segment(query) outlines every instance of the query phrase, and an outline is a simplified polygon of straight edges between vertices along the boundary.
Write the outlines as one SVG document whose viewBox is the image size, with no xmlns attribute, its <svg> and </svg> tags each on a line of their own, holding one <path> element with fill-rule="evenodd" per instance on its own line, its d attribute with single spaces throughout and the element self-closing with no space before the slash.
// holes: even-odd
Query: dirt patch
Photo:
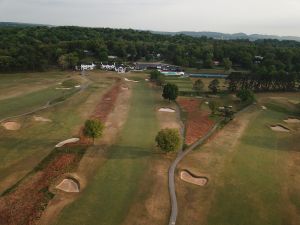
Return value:
<svg viewBox="0 0 300 225">
<path fill-rule="evenodd" d="M 80 139 L 78 138 L 73 138 L 65 140 L 61 142 L 60 142 L 56 145 L 54 146 L 57 148 L 63 147 L 64 145 L 78 142 Z"/>
<path fill-rule="evenodd" d="M 208 183 L 208 179 L 207 177 L 199 176 L 194 175 L 194 174 L 187 170 L 184 170 L 180 172 L 180 176 L 181 180 L 185 181 L 186 182 L 200 186 L 204 186 Z"/>
<path fill-rule="evenodd" d="M 276 125 L 272 125 L 270 126 L 271 130 L 278 132 L 290 132 L 290 129 L 282 125 L 278 124 Z"/>
<path fill-rule="evenodd" d="M 15 131 L 20 129 L 21 127 L 21 126 L 19 123 L 15 122 L 11 122 L 13 121 L 9 122 L 2 123 L 2 126 L 7 130 Z"/>
<path fill-rule="evenodd" d="M 63 179 L 56 187 L 56 189 L 62 190 L 62 191 L 70 193 L 78 193 L 80 190 L 80 186 L 78 181 L 73 178 L 65 178 L 67 179 Z"/>
<path fill-rule="evenodd" d="M 209 113 L 204 111 L 200 109 L 200 105 L 202 101 L 200 99 L 186 98 L 180 98 L 179 97 L 178 102 L 183 111 L 187 112 L 186 131 L 186 135 L 185 140 L 188 145 L 192 144 L 202 137 L 213 127 L 215 123 L 209 117 Z"/>
<path fill-rule="evenodd" d="M 173 109 L 169 108 L 161 108 L 157 111 L 162 112 L 168 112 L 172 113 L 177 112 Z"/>
<path fill-rule="evenodd" d="M 300 123 L 300 119 L 289 117 L 289 118 L 283 121 L 286 123 Z"/>
<path fill-rule="evenodd" d="M 39 122 L 52 122 L 52 120 L 39 116 L 33 116 L 33 120 Z"/>
</svg>

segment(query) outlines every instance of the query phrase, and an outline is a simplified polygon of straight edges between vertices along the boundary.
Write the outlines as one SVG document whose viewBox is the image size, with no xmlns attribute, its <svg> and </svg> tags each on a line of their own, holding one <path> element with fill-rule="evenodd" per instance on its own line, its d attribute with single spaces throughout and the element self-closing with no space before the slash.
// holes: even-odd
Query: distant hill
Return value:
<svg viewBox="0 0 300 225">
<path fill-rule="evenodd" d="M 151 31 L 151 32 L 156 34 L 175 35 L 182 34 L 195 37 L 206 37 L 215 39 L 226 40 L 245 39 L 247 39 L 251 41 L 254 41 L 264 39 L 270 39 L 285 40 L 289 40 L 296 41 L 300 42 L 300 37 L 294 36 L 284 36 L 270 35 L 254 34 L 248 35 L 244 33 L 239 33 L 231 34 L 216 32 L 194 32 L 190 31 L 172 32 L 167 32 Z"/>
<path fill-rule="evenodd" d="M 0 22 L 0 27 L 31 27 L 42 26 L 46 26 L 51 27 L 50 25 L 40 24 L 23 23 L 13 22 Z"/>
<path fill-rule="evenodd" d="M 272 35 L 252 34 L 248 35 L 244 33 L 236 33 L 232 34 L 216 32 L 205 32 L 207 31 L 200 32 L 186 31 L 174 32 L 154 31 L 150 31 L 150 32 L 155 34 L 172 35 L 177 35 L 182 34 L 194 37 L 205 37 L 222 40 L 230 40 L 243 39 L 247 39 L 251 41 L 266 39 L 288 40 L 296 41 L 300 42 L 300 37 L 294 36 L 282 36 Z M 41 26 L 54 27 L 53 25 L 37 24 L 28 23 L 10 22 L 0 22 L 0 27 L 32 27 Z"/>
</svg>

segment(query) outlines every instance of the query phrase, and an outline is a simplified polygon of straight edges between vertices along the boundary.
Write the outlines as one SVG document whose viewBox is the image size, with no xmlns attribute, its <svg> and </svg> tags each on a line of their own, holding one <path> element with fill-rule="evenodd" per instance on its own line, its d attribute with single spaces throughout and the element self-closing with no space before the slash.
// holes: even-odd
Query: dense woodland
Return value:
<svg viewBox="0 0 300 225">
<path fill-rule="evenodd" d="M 287 74 L 292 74 L 297 77 L 300 72 L 300 42 L 290 41 L 266 40 L 260 40 L 253 42 L 246 40 L 216 40 L 203 37 L 198 38 L 182 35 L 168 36 L 142 31 L 101 28 L 63 27 L 48 27 L 44 26 L 36 27 L 0 27 L 0 72 L 28 71 L 40 71 L 59 66 L 66 69 L 71 68 L 80 63 L 85 63 L 107 61 L 109 55 L 117 56 L 120 61 L 125 62 L 130 62 L 140 60 L 153 61 L 158 60 L 184 67 L 205 68 L 213 68 L 213 61 L 219 61 L 226 69 L 235 68 L 251 71 L 251 75 L 246 75 L 237 82 L 235 78 L 232 88 L 245 87 L 245 78 L 247 85 L 254 88 L 269 89 L 273 87 L 284 89 L 290 85 L 279 86 L 276 82 L 278 78 Z M 248 77 L 253 75 L 265 78 L 272 75 L 272 81 L 258 86 Z M 263 56 L 263 60 L 257 60 L 254 56 Z"/>
</svg>

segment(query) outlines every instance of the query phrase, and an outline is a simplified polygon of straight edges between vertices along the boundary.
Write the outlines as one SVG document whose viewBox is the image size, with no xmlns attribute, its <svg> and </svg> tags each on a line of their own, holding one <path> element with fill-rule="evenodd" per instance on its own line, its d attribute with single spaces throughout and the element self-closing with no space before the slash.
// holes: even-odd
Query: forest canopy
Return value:
<svg viewBox="0 0 300 225">
<path fill-rule="evenodd" d="M 246 40 L 217 40 L 204 37 L 193 37 L 182 35 L 175 35 L 175 36 L 156 34 L 149 32 L 127 29 L 94 28 L 72 27 L 55 27 L 40 26 L 36 27 L 4 27 L 0 28 L 0 72 L 29 71 L 39 71 L 60 66 L 68 70 L 81 63 L 89 63 L 93 62 L 107 61 L 109 55 L 117 56 L 120 61 L 125 62 L 131 62 L 139 60 L 158 60 L 184 67 L 205 68 L 211 68 L 214 61 L 218 61 L 228 69 L 232 66 L 251 71 L 258 74 L 266 73 L 279 74 L 300 72 L 300 43 L 293 41 L 263 40 L 258 40 L 254 42 Z"/>
</svg>

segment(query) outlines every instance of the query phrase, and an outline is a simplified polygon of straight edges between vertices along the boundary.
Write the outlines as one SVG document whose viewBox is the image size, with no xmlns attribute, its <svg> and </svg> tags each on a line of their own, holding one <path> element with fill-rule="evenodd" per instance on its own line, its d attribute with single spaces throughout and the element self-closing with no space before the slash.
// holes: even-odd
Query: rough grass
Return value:
<svg viewBox="0 0 300 225">
<path fill-rule="evenodd" d="M 207 174 L 211 178 L 208 186 L 202 189 L 180 183 L 181 194 L 179 198 L 182 205 L 191 204 L 190 209 L 185 210 L 179 217 L 179 224 L 191 224 L 198 219 L 202 224 L 213 225 L 217 224 L 228 225 L 238 224 L 249 225 L 255 225 L 268 224 L 272 225 L 291 224 L 298 224 L 299 220 L 300 200 L 299 196 L 300 186 L 299 180 L 300 164 L 300 144 L 299 140 L 300 136 L 299 128 L 293 125 L 293 132 L 286 134 L 271 131 L 267 125 L 281 123 L 290 113 L 295 113 L 293 108 L 287 107 L 269 100 L 273 104 L 266 110 L 262 110 L 257 106 L 256 116 L 251 118 L 247 128 L 243 133 L 240 139 L 236 139 L 237 134 L 229 133 L 236 131 L 235 129 L 227 130 L 227 134 L 216 136 L 219 140 L 214 140 L 193 153 L 184 160 L 181 167 Z M 231 127 L 238 126 L 246 121 L 232 121 L 233 125 L 226 125 Z M 234 141 L 238 141 L 229 150 L 228 148 Z M 226 139 L 226 143 L 222 143 L 222 139 Z"/>
<path fill-rule="evenodd" d="M 74 225 L 89 224 L 89 225 L 102 223 L 103 224 L 120 224 L 125 217 L 133 200 L 138 188 L 138 182 L 142 177 L 147 167 L 147 161 L 151 156 L 151 152 L 154 146 L 154 138 L 158 130 L 158 126 L 154 109 L 155 100 L 153 91 L 146 86 L 145 81 L 134 85 L 130 111 L 129 112 L 129 117 L 120 135 L 119 140 L 116 145 L 109 149 L 107 162 L 99 168 L 94 177 L 77 201 L 64 209 L 56 224 L 70 224 Z"/>
</svg>

